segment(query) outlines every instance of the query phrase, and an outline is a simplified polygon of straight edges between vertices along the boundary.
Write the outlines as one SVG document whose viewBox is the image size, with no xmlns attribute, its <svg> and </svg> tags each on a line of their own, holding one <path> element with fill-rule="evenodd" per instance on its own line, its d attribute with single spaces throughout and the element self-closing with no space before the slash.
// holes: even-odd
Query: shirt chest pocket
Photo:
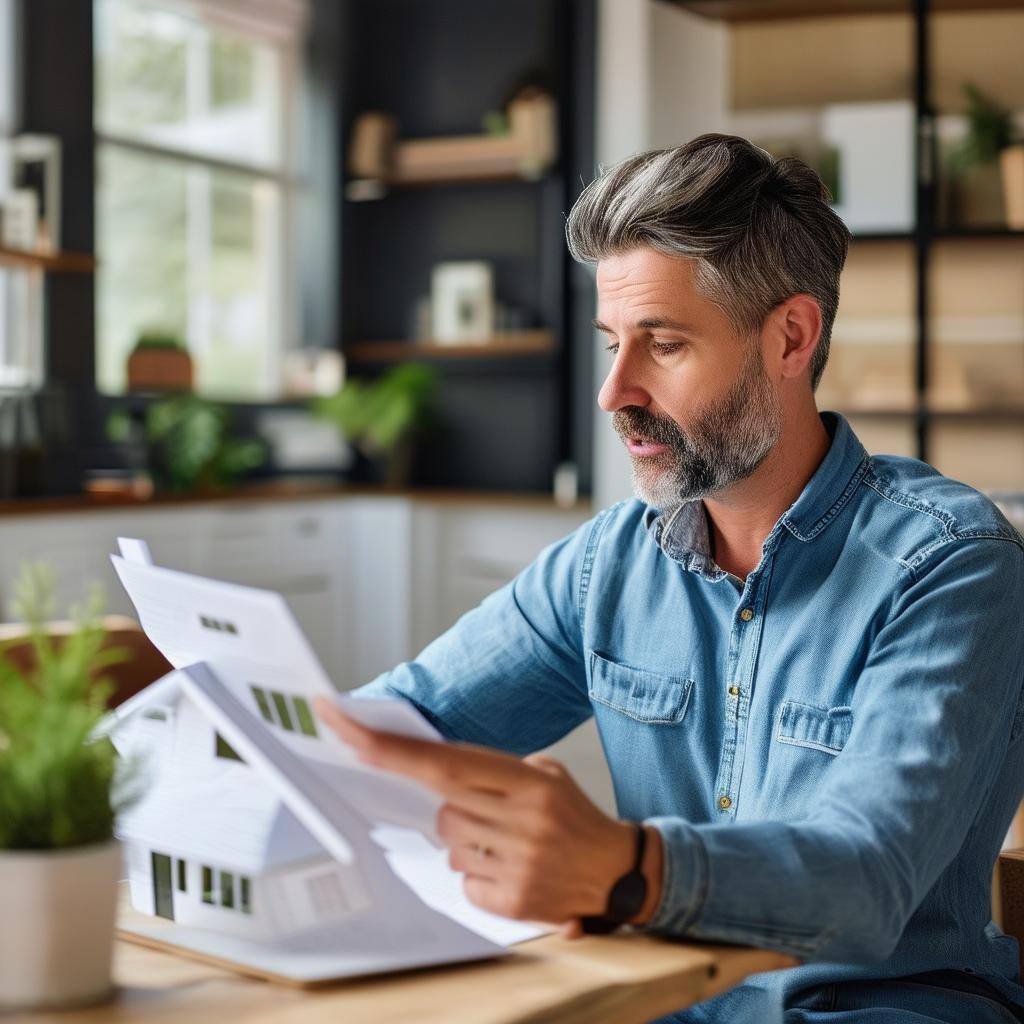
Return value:
<svg viewBox="0 0 1024 1024">
<path fill-rule="evenodd" d="M 680 722 L 685 716 L 694 680 L 680 676 L 660 674 L 611 661 L 591 651 L 589 693 L 592 702 L 609 707 L 636 721 L 649 724 L 670 725 Z"/>
<path fill-rule="evenodd" d="M 836 755 L 844 748 L 852 727 L 852 709 L 847 706 L 825 708 L 787 700 L 782 706 L 776 736 L 777 742 L 819 750 L 827 754 Z"/>
</svg>

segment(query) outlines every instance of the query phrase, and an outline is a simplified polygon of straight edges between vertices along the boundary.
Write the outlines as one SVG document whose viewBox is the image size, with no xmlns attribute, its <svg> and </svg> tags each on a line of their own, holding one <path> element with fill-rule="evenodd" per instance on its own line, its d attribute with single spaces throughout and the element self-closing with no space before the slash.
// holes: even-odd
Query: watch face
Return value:
<svg viewBox="0 0 1024 1024">
<path fill-rule="evenodd" d="M 613 887 L 609 895 L 608 908 L 608 916 L 618 922 L 623 923 L 631 919 L 641 910 L 646 896 L 647 888 L 646 877 L 639 871 L 632 871 L 619 879 Z"/>
</svg>

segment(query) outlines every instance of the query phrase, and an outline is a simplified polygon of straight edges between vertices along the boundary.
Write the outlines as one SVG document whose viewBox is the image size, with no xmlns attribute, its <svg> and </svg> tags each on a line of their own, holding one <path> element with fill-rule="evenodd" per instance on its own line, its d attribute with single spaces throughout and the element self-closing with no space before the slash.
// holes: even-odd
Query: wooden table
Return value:
<svg viewBox="0 0 1024 1024">
<path fill-rule="evenodd" d="M 503 960 L 409 972 L 305 990 L 250 979 L 223 968 L 120 940 L 115 947 L 115 979 L 119 990 L 113 1002 L 92 1009 L 2 1016 L 3 1024 L 152 1024 L 159 1022 L 198 1024 L 328 1024 L 600 1024 L 639 1024 L 708 998 L 738 984 L 750 974 L 792 966 L 798 961 L 781 954 L 737 947 L 671 942 L 637 934 L 587 938 L 571 942 L 549 935 L 519 945 Z"/>
</svg>

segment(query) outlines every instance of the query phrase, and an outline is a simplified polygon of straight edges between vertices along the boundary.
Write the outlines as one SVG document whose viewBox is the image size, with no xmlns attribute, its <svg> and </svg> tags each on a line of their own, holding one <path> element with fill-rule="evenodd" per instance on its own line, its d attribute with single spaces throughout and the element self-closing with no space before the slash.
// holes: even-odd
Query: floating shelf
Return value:
<svg viewBox="0 0 1024 1024">
<path fill-rule="evenodd" d="M 428 185 L 496 181 L 536 181 L 548 175 L 555 158 L 553 153 L 542 151 L 534 154 L 525 148 L 521 140 L 513 135 L 490 136 L 489 135 L 439 137 L 405 141 L 395 145 L 393 167 L 387 175 L 380 178 L 357 178 L 349 182 L 345 190 L 346 198 L 355 201 L 382 198 L 390 188 Z"/>
<path fill-rule="evenodd" d="M 462 343 L 458 344 L 429 341 L 368 341 L 350 345 L 344 351 L 346 358 L 355 363 L 378 363 L 420 360 L 441 361 L 471 359 L 499 359 L 513 357 L 525 357 L 555 354 L 557 347 L 554 334 L 545 329 L 496 334 L 486 342 Z"/>
<path fill-rule="evenodd" d="M 709 18 L 729 22 L 758 21 L 827 16 L 913 13 L 912 0 L 668 0 L 673 4 Z M 1024 0 L 932 0 L 933 12 L 1012 9 L 1024 7 Z"/>
<path fill-rule="evenodd" d="M 89 254 L 70 252 L 60 252 L 49 254 L 43 254 L 0 246 L 0 266 L 10 266 L 59 273 L 92 273 L 96 265 L 95 257 Z"/>
</svg>

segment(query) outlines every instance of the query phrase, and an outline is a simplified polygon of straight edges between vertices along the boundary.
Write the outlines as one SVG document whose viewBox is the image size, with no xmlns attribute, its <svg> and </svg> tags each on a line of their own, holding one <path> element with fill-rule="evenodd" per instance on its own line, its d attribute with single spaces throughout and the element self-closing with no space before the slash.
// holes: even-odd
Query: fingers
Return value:
<svg viewBox="0 0 1024 1024">
<path fill-rule="evenodd" d="M 325 698 L 317 698 L 313 704 L 322 720 L 353 748 L 365 763 L 415 779 L 444 796 L 454 795 L 472 789 L 504 794 L 518 787 L 524 776 L 530 772 L 518 758 L 494 751 L 462 744 L 443 744 L 397 736 L 368 728 L 348 716 Z"/>
<path fill-rule="evenodd" d="M 564 765 L 559 760 L 543 754 L 530 754 L 523 758 L 523 762 L 535 768 L 537 768 L 549 775 L 560 778 L 568 777 L 568 773 Z"/>
<path fill-rule="evenodd" d="M 559 932 L 562 937 L 568 940 L 575 940 L 583 937 L 584 934 L 580 918 L 573 918 L 560 924 Z"/>
</svg>

